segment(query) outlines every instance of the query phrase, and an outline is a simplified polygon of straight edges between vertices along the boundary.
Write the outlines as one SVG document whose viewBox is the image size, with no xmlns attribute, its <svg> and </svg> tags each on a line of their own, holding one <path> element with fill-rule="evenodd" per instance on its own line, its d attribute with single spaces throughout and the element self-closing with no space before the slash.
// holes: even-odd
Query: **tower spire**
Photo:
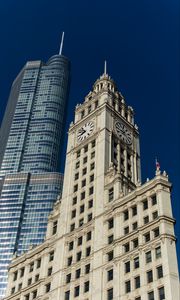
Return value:
<svg viewBox="0 0 180 300">
<path fill-rule="evenodd" d="M 104 64 L 104 75 L 107 75 L 107 61 L 105 59 Z"/>
<path fill-rule="evenodd" d="M 61 42 L 59 51 L 59 55 L 63 54 L 62 53 L 63 44 L 64 38 L 64 32 L 62 32 Z"/>
</svg>

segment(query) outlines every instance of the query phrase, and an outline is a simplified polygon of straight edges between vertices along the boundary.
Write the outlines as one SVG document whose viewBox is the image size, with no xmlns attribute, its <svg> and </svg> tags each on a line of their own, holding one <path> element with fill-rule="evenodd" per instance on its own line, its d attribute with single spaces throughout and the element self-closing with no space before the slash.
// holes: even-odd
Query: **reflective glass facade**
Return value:
<svg viewBox="0 0 180 300">
<path fill-rule="evenodd" d="M 28 62 L 14 81 L 6 110 L 2 124 L 0 134 L 1 145 L 0 146 L 0 257 L 0 300 L 4 296 L 7 283 L 7 269 L 12 257 L 15 253 L 18 255 L 27 250 L 32 246 L 43 242 L 46 231 L 48 216 L 52 209 L 53 205 L 62 189 L 63 176 L 58 171 L 61 148 L 61 140 L 63 132 L 64 116 L 67 100 L 69 88 L 70 66 L 68 59 L 61 55 L 55 55 L 45 64 L 40 61 Z"/>
</svg>

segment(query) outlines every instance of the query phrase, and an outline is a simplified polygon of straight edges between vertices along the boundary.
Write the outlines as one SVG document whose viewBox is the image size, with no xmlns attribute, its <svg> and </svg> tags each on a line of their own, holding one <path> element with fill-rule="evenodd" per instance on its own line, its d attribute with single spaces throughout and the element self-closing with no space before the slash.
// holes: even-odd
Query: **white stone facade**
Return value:
<svg viewBox="0 0 180 300">
<path fill-rule="evenodd" d="M 117 90 L 115 83 L 106 73 L 95 82 L 92 92 L 87 95 L 83 104 L 76 107 L 75 122 L 70 125 L 66 161 L 64 183 L 62 198 L 58 200 L 49 219 L 45 242 L 21 256 L 14 259 L 10 267 L 6 300 L 31 300 L 35 299 L 48 300 L 161 300 L 179 300 L 179 280 L 175 245 L 174 224 L 171 207 L 171 185 L 165 172 L 162 174 L 158 169 L 155 178 L 141 185 L 139 137 L 137 125 L 134 125 L 133 109 L 125 104 L 124 98 Z"/>
</svg>

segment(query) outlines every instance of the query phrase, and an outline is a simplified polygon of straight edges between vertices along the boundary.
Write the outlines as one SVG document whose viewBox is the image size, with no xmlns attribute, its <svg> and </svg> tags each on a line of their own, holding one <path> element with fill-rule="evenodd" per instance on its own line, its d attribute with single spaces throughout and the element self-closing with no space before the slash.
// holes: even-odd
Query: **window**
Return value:
<svg viewBox="0 0 180 300">
<path fill-rule="evenodd" d="M 84 117 L 85 113 L 85 111 L 83 109 L 81 112 L 81 119 Z"/>
<path fill-rule="evenodd" d="M 94 150 L 91 154 L 91 159 L 95 157 L 95 152 Z"/>
<path fill-rule="evenodd" d="M 40 268 L 41 264 L 41 259 L 38 259 L 37 262 L 37 268 Z"/>
<path fill-rule="evenodd" d="M 74 178 L 75 180 L 79 179 L 79 173 L 76 173 Z"/>
<path fill-rule="evenodd" d="M 152 291 L 148 293 L 148 300 L 154 300 L 155 299 L 154 296 L 154 291 Z"/>
<path fill-rule="evenodd" d="M 85 191 L 81 193 L 81 200 L 85 199 Z"/>
<path fill-rule="evenodd" d="M 92 174 L 89 179 L 90 182 L 93 182 L 94 180 L 94 174 Z"/>
<path fill-rule="evenodd" d="M 133 248 L 137 248 L 138 246 L 138 238 L 137 238 L 133 240 Z"/>
<path fill-rule="evenodd" d="M 39 279 L 39 274 L 36 274 L 35 277 L 35 281 L 36 283 Z"/>
<path fill-rule="evenodd" d="M 91 231 L 87 233 L 86 239 L 87 241 L 91 240 L 92 235 Z"/>
<path fill-rule="evenodd" d="M 107 253 L 107 260 L 109 261 L 113 260 L 114 256 L 114 254 L 113 250 Z"/>
<path fill-rule="evenodd" d="M 161 256 L 161 248 L 159 245 L 156 249 L 155 247 L 155 253 L 156 259 L 160 258 Z"/>
<path fill-rule="evenodd" d="M 24 275 L 25 268 L 24 267 L 20 269 L 20 277 L 23 277 Z"/>
<path fill-rule="evenodd" d="M 30 294 L 26 294 L 25 296 L 25 300 L 29 300 L 30 298 Z"/>
<path fill-rule="evenodd" d="M 159 228 L 156 228 L 153 230 L 154 234 L 154 238 L 158 237 L 159 235 Z"/>
<path fill-rule="evenodd" d="M 72 232 L 75 228 L 75 223 L 72 223 L 70 226 L 70 231 Z"/>
<path fill-rule="evenodd" d="M 165 298 L 165 294 L 164 287 L 162 287 L 158 289 L 159 296 L 159 300 L 164 300 Z"/>
<path fill-rule="evenodd" d="M 130 246 L 129 243 L 126 243 L 124 246 L 124 251 L 125 253 L 129 251 L 130 250 Z"/>
<path fill-rule="evenodd" d="M 30 264 L 29 272 L 32 272 L 34 268 L 34 262 Z"/>
<path fill-rule="evenodd" d="M 86 248 L 86 257 L 90 255 L 91 251 L 91 247 L 90 246 Z"/>
<path fill-rule="evenodd" d="M 153 220 L 157 219 L 158 217 L 158 212 L 156 211 L 152 213 L 152 216 Z"/>
<path fill-rule="evenodd" d="M 79 227 L 83 226 L 84 220 L 83 218 L 79 220 Z"/>
<path fill-rule="evenodd" d="M 140 268 L 139 267 L 139 257 L 135 257 L 137 258 L 134 258 L 134 269 Z"/>
<path fill-rule="evenodd" d="M 87 172 L 87 168 L 83 168 L 82 173 L 82 175 L 85 175 Z"/>
<path fill-rule="evenodd" d="M 77 158 L 81 156 L 80 155 L 81 151 L 79 149 L 76 153 L 76 156 Z"/>
<path fill-rule="evenodd" d="M 114 188 L 113 187 L 109 189 L 109 191 L 108 198 L 109 202 L 113 200 L 114 196 Z"/>
<path fill-rule="evenodd" d="M 109 270 L 107 272 L 107 281 L 109 281 L 113 280 L 113 269 Z"/>
<path fill-rule="evenodd" d="M 15 288 L 14 286 L 11 290 L 11 294 L 14 294 L 15 292 Z"/>
<path fill-rule="evenodd" d="M 113 300 L 113 288 L 111 288 L 107 290 L 107 300 Z"/>
<path fill-rule="evenodd" d="M 156 205 L 157 204 L 157 200 L 156 195 L 155 195 L 151 197 L 152 205 Z"/>
<path fill-rule="evenodd" d="M 71 279 L 71 273 L 70 273 L 66 275 L 66 283 L 70 283 Z"/>
<path fill-rule="evenodd" d="M 144 224 L 150 223 L 149 222 L 149 216 L 145 216 L 144 219 Z"/>
<path fill-rule="evenodd" d="M 89 290 L 89 281 L 85 281 L 87 282 L 84 282 L 84 293 L 88 292 Z"/>
<path fill-rule="evenodd" d="M 76 162 L 75 168 L 78 169 L 80 165 L 80 161 Z"/>
<path fill-rule="evenodd" d="M 146 259 L 146 263 L 148 263 L 152 261 L 151 252 L 152 251 L 149 251 L 145 253 Z"/>
<path fill-rule="evenodd" d="M 94 191 L 94 187 L 93 186 L 89 188 L 89 195 L 92 195 Z"/>
<path fill-rule="evenodd" d="M 137 229 L 138 225 L 137 221 L 136 223 L 135 221 L 132 225 L 132 229 L 135 230 Z"/>
<path fill-rule="evenodd" d="M 129 218 L 129 214 L 128 210 L 126 210 L 123 212 L 124 216 L 124 221 L 128 220 Z"/>
<path fill-rule="evenodd" d="M 77 278 L 75 279 L 80 278 L 81 271 L 80 267 L 79 269 L 77 269 L 75 273 L 75 278 Z"/>
<path fill-rule="evenodd" d="M 79 251 L 76 256 L 76 261 L 80 261 L 81 259 L 82 252 L 80 251 Z"/>
<path fill-rule="evenodd" d="M 137 206 L 136 205 L 132 207 L 132 216 L 138 215 L 137 214 Z"/>
<path fill-rule="evenodd" d="M 145 242 L 151 241 L 150 240 L 150 232 L 146 233 L 144 236 Z"/>
<path fill-rule="evenodd" d="M 92 220 L 92 216 L 93 216 L 91 212 L 89 215 L 88 213 L 87 220 L 88 222 Z"/>
<path fill-rule="evenodd" d="M 75 218 L 76 214 L 76 209 L 74 209 L 71 213 L 71 219 Z"/>
<path fill-rule="evenodd" d="M 57 229 L 57 220 L 53 222 L 52 234 L 54 235 L 55 233 L 56 235 Z"/>
<path fill-rule="evenodd" d="M 108 229 L 110 229 L 114 227 L 114 222 L 113 218 L 112 218 L 108 220 Z"/>
<path fill-rule="evenodd" d="M 80 214 L 84 212 L 84 206 L 85 208 L 84 204 L 80 206 Z"/>
<path fill-rule="evenodd" d="M 82 236 L 78 238 L 78 244 L 77 242 L 78 246 L 81 245 L 82 245 Z"/>
<path fill-rule="evenodd" d="M 155 269 L 157 269 L 157 278 L 159 279 L 163 277 L 163 270 L 162 266 L 163 265 L 159 266 Z"/>
<path fill-rule="evenodd" d="M 98 101 L 99 100 L 95 101 L 95 110 L 98 106 Z"/>
<path fill-rule="evenodd" d="M 135 289 L 140 288 L 140 276 L 138 276 L 134 278 L 134 281 Z"/>
<path fill-rule="evenodd" d="M 72 204 L 75 205 L 77 202 L 77 196 L 73 198 Z"/>
<path fill-rule="evenodd" d="M 21 282 L 18 286 L 18 291 L 20 291 L 22 287 L 22 283 Z"/>
<path fill-rule="evenodd" d="M 46 293 L 50 291 L 51 287 L 51 283 L 48 283 L 48 285 L 47 283 L 45 287 Z"/>
<path fill-rule="evenodd" d="M 82 186 L 81 184 L 82 187 L 86 186 L 86 179 L 85 179 L 83 180 L 82 181 Z"/>
<path fill-rule="evenodd" d="M 134 299 L 136 300 L 141 300 L 141 297 L 139 296 Z"/>
<path fill-rule="evenodd" d="M 93 170 L 95 167 L 95 163 L 94 162 L 90 164 L 90 170 Z"/>
<path fill-rule="evenodd" d="M 32 282 L 32 278 L 29 278 L 27 284 L 28 286 L 31 285 Z"/>
<path fill-rule="evenodd" d="M 34 290 L 32 293 L 32 299 L 35 299 L 37 296 L 37 290 Z"/>
<path fill-rule="evenodd" d="M 89 274 L 90 270 L 90 264 L 86 264 L 88 265 L 85 265 L 85 274 Z"/>
<path fill-rule="evenodd" d="M 130 271 L 130 261 L 129 261 L 125 263 L 125 273 L 131 272 Z"/>
<path fill-rule="evenodd" d="M 71 256 L 67 258 L 67 266 L 70 266 L 72 263 L 72 256 Z"/>
<path fill-rule="evenodd" d="M 83 164 L 87 163 L 87 157 L 86 155 L 83 159 Z"/>
<path fill-rule="evenodd" d="M 69 251 L 71 251 L 73 249 L 74 243 L 72 240 L 69 244 Z"/>
<path fill-rule="evenodd" d="M 142 202 L 143 204 L 143 210 L 149 209 L 148 208 L 148 200 L 147 199 Z"/>
<path fill-rule="evenodd" d="M 73 191 L 76 192 L 77 192 L 78 188 L 78 184 L 77 183 L 74 187 Z"/>
<path fill-rule="evenodd" d="M 131 284 L 130 280 L 129 280 L 125 282 L 125 293 L 129 293 L 131 290 Z"/>
<path fill-rule="evenodd" d="M 92 208 L 93 206 L 93 200 L 89 200 L 88 204 L 88 208 Z"/>
<path fill-rule="evenodd" d="M 91 106 L 92 105 L 88 106 L 88 115 L 91 111 Z"/>
<path fill-rule="evenodd" d="M 65 298 L 63 299 L 68 300 L 70 299 L 70 291 L 69 290 L 65 292 Z"/>
<path fill-rule="evenodd" d="M 17 280 L 18 272 L 16 272 L 18 271 L 14 272 L 13 279 L 13 281 L 16 281 Z"/>
<path fill-rule="evenodd" d="M 85 154 L 88 150 L 88 145 L 84 146 L 84 152 Z"/>
<path fill-rule="evenodd" d="M 91 143 L 91 147 L 94 148 L 96 143 L 96 141 L 94 139 Z"/>
<path fill-rule="evenodd" d="M 147 283 L 149 283 L 153 282 L 153 274 L 152 270 L 151 270 L 147 272 Z"/>
<path fill-rule="evenodd" d="M 114 237 L 115 236 L 112 235 L 108 236 L 108 244 L 111 244 L 113 242 L 114 238 Z"/>
<path fill-rule="evenodd" d="M 74 289 L 74 297 L 80 296 L 79 295 L 80 291 L 80 287 L 78 286 L 77 285 Z"/>
</svg>

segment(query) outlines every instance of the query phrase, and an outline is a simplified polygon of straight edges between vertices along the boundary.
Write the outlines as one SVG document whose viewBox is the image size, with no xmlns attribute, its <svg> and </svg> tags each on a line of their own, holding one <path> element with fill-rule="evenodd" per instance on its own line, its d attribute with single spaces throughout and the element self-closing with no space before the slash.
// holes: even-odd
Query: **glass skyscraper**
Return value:
<svg viewBox="0 0 180 300">
<path fill-rule="evenodd" d="M 55 55 L 50 58 L 46 64 L 40 61 L 35 61 L 27 62 L 16 78 L 12 86 L 10 95 L 0 132 L 0 244 L 0 300 L 4 296 L 7 282 L 7 269 L 13 255 L 17 255 L 40 243 L 44 240 L 46 229 L 48 216 L 59 194 L 61 194 L 63 177 L 59 172 L 59 161 L 60 157 L 65 113 L 69 89 L 70 75 L 70 62 L 64 55 Z"/>
</svg>

